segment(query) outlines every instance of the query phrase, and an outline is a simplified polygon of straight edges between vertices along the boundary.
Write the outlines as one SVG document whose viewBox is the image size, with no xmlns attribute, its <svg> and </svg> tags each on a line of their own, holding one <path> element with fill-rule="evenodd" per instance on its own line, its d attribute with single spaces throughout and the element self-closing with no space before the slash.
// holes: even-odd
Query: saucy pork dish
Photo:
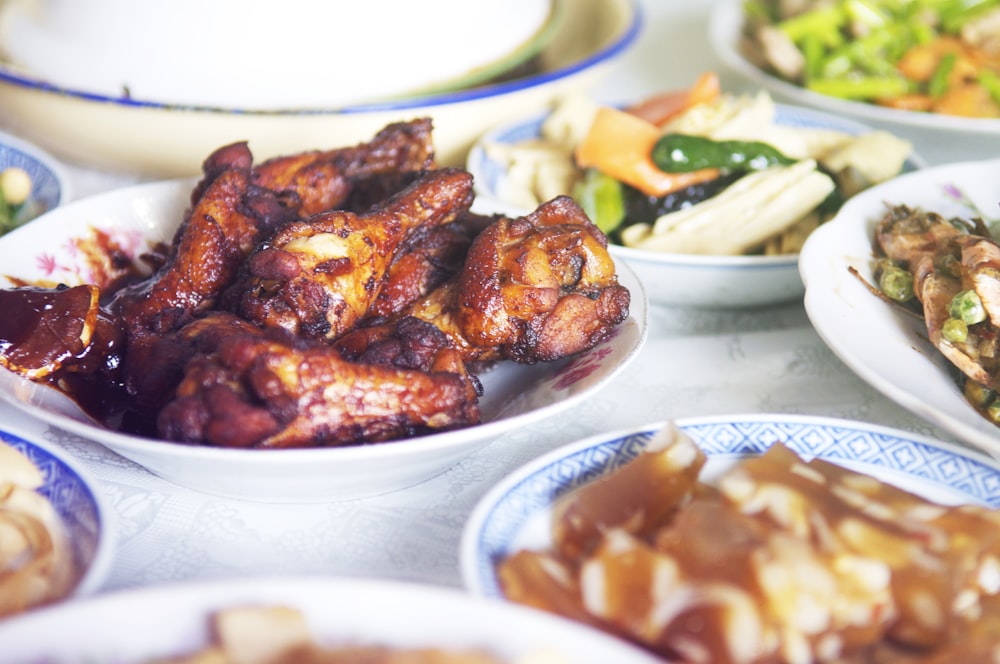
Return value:
<svg viewBox="0 0 1000 664">
<path fill-rule="evenodd" d="M 79 285 L 23 283 L 5 274 L 15 285 L 0 292 L 0 306 L 10 314 L 0 325 L 0 365 L 26 379 L 50 384 L 75 399 L 95 420 L 114 430 L 177 442 L 243 448 L 281 448 L 376 443 L 478 424 L 479 374 L 499 362 L 537 363 L 565 358 L 605 340 L 628 316 L 631 293 L 619 283 L 604 235 L 571 198 L 558 196 L 521 218 L 474 214 L 472 175 L 460 169 L 437 167 L 429 118 L 389 124 L 365 144 L 277 157 L 256 163 L 246 142 L 222 146 L 208 156 L 172 242 L 156 246 L 136 264 L 110 242 L 101 255 L 106 280 Z"/>
</svg>

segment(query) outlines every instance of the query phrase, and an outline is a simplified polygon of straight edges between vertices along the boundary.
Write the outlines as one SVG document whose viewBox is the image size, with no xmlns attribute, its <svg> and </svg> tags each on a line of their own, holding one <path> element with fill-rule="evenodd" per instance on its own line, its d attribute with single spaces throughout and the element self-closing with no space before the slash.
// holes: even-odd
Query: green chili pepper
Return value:
<svg viewBox="0 0 1000 664">
<path fill-rule="evenodd" d="M 665 172 L 691 172 L 708 168 L 716 168 L 739 171 L 762 170 L 773 165 L 788 165 L 797 161 L 786 156 L 772 146 L 762 142 L 729 140 L 717 141 L 705 137 L 682 134 L 665 134 L 654 144 L 651 157 L 656 166 Z"/>
<path fill-rule="evenodd" d="M 619 227 L 625 218 L 625 208 L 623 186 L 618 180 L 604 174 L 596 169 L 587 169 L 584 173 L 583 178 L 575 185 L 573 193 L 574 197 L 598 228 L 607 235 Z"/>
</svg>

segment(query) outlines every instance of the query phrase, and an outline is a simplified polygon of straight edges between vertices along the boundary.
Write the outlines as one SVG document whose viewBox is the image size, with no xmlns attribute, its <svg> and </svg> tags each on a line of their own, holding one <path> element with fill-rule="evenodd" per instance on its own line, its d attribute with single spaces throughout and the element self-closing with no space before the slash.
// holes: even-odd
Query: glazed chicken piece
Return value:
<svg viewBox="0 0 1000 664">
<path fill-rule="evenodd" d="M 370 308 L 367 318 L 376 321 L 387 320 L 399 315 L 454 277 L 461 271 L 473 239 L 489 224 L 492 219 L 466 212 L 452 223 L 418 228 L 404 245 L 388 269 L 386 277 L 377 297 Z"/>
<path fill-rule="evenodd" d="M 478 404 L 466 375 L 454 373 L 463 367 L 449 363 L 446 356 L 437 357 L 428 371 L 348 361 L 329 345 L 313 340 L 292 338 L 279 329 L 235 328 L 230 314 L 219 313 L 197 321 L 192 336 L 201 351 L 188 361 L 174 399 L 158 412 L 158 433 L 167 440 L 230 447 L 281 448 L 343 445 L 378 442 L 470 425 L 479 422 Z"/>
<path fill-rule="evenodd" d="M 227 306 L 244 318 L 260 326 L 281 328 L 294 335 L 330 341 L 347 331 L 366 316 L 379 294 L 389 269 L 401 248 L 418 229 L 450 223 L 469 209 L 473 199 L 471 174 L 455 169 L 443 169 L 429 172 L 382 205 L 361 215 L 341 210 L 332 210 L 306 220 L 286 224 L 254 250 L 245 263 L 243 273 L 226 297 Z"/>
<path fill-rule="evenodd" d="M 411 121 L 390 124 L 376 134 L 372 140 L 355 146 L 322 151 L 310 151 L 274 158 L 261 163 L 253 169 L 253 181 L 258 185 L 277 192 L 293 192 L 299 197 L 301 214 L 305 217 L 342 207 L 358 186 L 358 182 L 375 176 L 429 170 L 434 167 L 434 151 L 432 137 L 432 123 L 428 117 Z"/>
<path fill-rule="evenodd" d="M 135 336 L 148 332 L 158 333 L 176 330 L 200 312 L 212 308 L 217 297 L 235 275 L 240 264 L 261 239 L 278 225 L 297 217 L 297 211 L 288 201 L 250 182 L 251 155 L 245 143 L 221 147 L 204 163 L 204 176 L 192 193 L 193 203 L 175 234 L 171 248 L 164 265 L 147 279 L 119 291 L 110 306 L 111 310 L 121 316 L 130 335 Z"/>
<path fill-rule="evenodd" d="M 453 341 L 468 362 L 489 362 L 506 359 L 526 364 L 560 359 L 591 347 L 608 336 L 628 315 L 631 293 L 619 283 L 605 237 L 570 197 L 554 198 L 531 213 L 518 219 L 498 218 L 475 237 L 460 274 L 409 309 L 408 314 L 437 324 Z"/>
<path fill-rule="evenodd" d="M 218 298 L 236 274 L 239 267 L 259 241 L 277 226 L 298 216 L 294 203 L 250 182 L 251 154 L 245 143 L 236 143 L 219 149 L 208 157 L 203 167 L 204 175 L 192 192 L 192 206 L 187 212 L 159 269 L 146 279 L 118 291 L 109 305 L 109 311 L 121 319 L 126 336 L 123 370 L 125 384 L 141 408 L 156 407 L 164 387 L 153 380 L 156 374 L 148 369 L 160 337 L 174 332 L 203 312 L 213 309 Z"/>
</svg>

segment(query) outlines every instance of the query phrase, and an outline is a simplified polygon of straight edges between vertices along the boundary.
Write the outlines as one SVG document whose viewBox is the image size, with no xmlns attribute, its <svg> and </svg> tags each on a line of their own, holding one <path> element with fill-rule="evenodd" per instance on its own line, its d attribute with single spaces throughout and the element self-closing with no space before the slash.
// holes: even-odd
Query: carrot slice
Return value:
<svg viewBox="0 0 1000 664">
<path fill-rule="evenodd" d="M 610 107 L 600 107 L 596 114 L 589 130 L 581 143 L 577 147 L 575 155 L 577 165 L 582 168 L 596 168 L 604 173 L 636 188 L 648 195 L 659 197 L 689 186 L 717 178 L 720 173 L 719 169 L 711 168 L 685 173 L 667 173 L 659 169 L 651 159 L 652 148 L 662 134 L 657 126 L 628 112 Z"/>
<path fill-rule="evenodd" d="M 713 101 L 721 94 L 721 84 L 717 73 L 713 71 L 702 73 L 690 88 L 679 90 L 672 90 L 655 95 L 627 108 L 626 111 L 655 125 L 661 126 L 680 113 L 698 104 Z"/>
</svg>

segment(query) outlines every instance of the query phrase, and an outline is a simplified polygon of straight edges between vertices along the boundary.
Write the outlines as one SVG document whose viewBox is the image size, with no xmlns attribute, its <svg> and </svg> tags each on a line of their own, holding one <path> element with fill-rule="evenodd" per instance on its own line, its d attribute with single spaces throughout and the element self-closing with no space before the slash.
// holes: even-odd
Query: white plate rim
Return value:
<svg viewBox="0 0 1000 664">
<path fill-rule="evenodd" d="M 926 358 L 928 364 L 920 366 L 921 377 L 943 382 L 953 398 L 946 407 L 929 402 L 915 389 L 900 384 L 915 384 L 920 381 L 903 381 L 899 375 L 886 376 L 870 367 L 857 344 L 836 333 L 839 316 L 856 313 L 859 298 L 864 298 L 862 305 L 877 304 L 885 309 L 878 314 L 895 326 L 899 313 L 893 312 L 890 305 L 879 300 L 846 271 L 848 266 L 871 260 L 873 247 L 853 246 L 847 254 L 842 243 L 843 231 L 851 231 L 860 223 L 867 224 L 866 230 L 874 227 L 875 219 L 850 219 L 856 208 L 863 208 L 877 200 L 906 203 L 890 197 L 887 193 L 904 190 L 913 183 L 950 181 L 961 182 L 962 176 L 984 171 L 1000 174 L 1000 157 L 994 159 L 960 162 L 933 167 L 901 176 L 860 195 L 845 205 L 838 216 L 820 228 L 815 240 L 806 244 L 801 255 L 800 270 L 806 288 L 804 303 L 807 315 L 817 333 L 829 348 L 860 377 L 881 393 L 910 411 L 991 455 L 1000 457 L 1000 429 L 986 420 L 965 401 L 956 382 L 949 378 L 950 364 L 923 336 L 915 341 L 902 338 L 902 331 L 896 339 L 914 344 L 914 360 L 918 352 Z M 826 270 L 831 265 L 840 271 Z"/>
<path fill-rule="evenodd" d="M 329 458 L 333 449 L 337 459 L 346 463 L 391 458 L 403 461 L 412 456 L 424 456 L 433 451 L 460 446 L 472 435 L 476 441 L 486 441 L 505 432 L 552 416 L 554 411 L 564 411 L 586 399 L 616 377 L 636 358 L 649 336 L 648 299 L 641 282 L 628 265 L 616 262 L 620 283 L 627 285 L 631 294 L 630 315 L 615 331 L 614 336 L 632 334 L 635 338 L 617 364 L 605 372 L 599 381 L 589 381 L 580 389 L 574 389 L 558 402 L 513 415 L 509 415 L 469 427 L 382 444 L 272 450 L 250 450 L 209 446 L 194 446 L 170 443 L 157 439 L 143 439 L 107 429 L 100 429 L 103 438 L 112 443 L 114 451 L 147 452 L 154 446 L 159 457 L 188 460 L 222 460 L 267 454 L 270 463 L 296 465 Z M 135 185 L 91 196 L 74 203 L 78 209 L 99 208 L 107 202 L 132 197 L 139 199 L 143 196 L 158 198 L 170 196 L 186 200 L 196 179 L 179 178 Z M 80 421 L 13 398 L 5 390 L 0 397 L 33 417 L 86 438 L 103 441 L 93 438 L 95 424 Z M 19 228 L 0 238 L 0 255 L 6 244 L 51 222 L 42 215 L 34 229 Z M 43 385 L 31 383 L 32 389 L 51 390 L 54 396 L 60 393 Z M 59 215 L 72 213 L 74 208 L 68 205 L 61 208 Z M 0 368 L 15 381 L 29 383 Z M 597 345 L 612 343 L 613 337 Z"/>
</svg>

